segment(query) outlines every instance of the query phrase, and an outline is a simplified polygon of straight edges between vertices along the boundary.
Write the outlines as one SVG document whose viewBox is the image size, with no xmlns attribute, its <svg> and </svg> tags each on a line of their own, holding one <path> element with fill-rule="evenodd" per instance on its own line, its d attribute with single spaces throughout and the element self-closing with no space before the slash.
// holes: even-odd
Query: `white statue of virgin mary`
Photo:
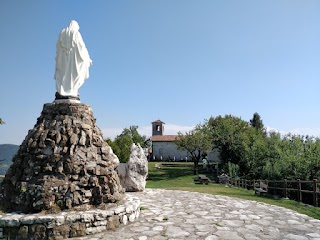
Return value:
<svg viewBox="0 0 320 240">
<path fill-rule="evenodd" d="M 84 42 L 79 31 L 79 26 L 76 21 L 72 20 L 67 28 L 63 29 L 60 34 L 57 42 L 56 49 L 56 67 L 55 71 L 56 89 L 59 94 L 63 96 L 70 97 L 78 97 L 78 90 L 84 82 L 86 80 L 89 78 L 89 67 L 93 64 Z"/>
</svg>

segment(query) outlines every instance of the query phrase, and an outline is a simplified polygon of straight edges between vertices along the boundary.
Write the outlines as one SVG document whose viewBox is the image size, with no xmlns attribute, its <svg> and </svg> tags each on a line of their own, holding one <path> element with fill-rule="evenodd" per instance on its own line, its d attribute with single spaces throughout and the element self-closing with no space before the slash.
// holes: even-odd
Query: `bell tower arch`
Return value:
<svg viewBox="0 0 320 240">
<path fill-rule="evenodd" d="M 164 131 L 164 125 L 165 123 L 160 120 L 155 120 L 157 121 L 152 122 L 152 136 L 159 135 L 163 135 Z"/>
</svg>

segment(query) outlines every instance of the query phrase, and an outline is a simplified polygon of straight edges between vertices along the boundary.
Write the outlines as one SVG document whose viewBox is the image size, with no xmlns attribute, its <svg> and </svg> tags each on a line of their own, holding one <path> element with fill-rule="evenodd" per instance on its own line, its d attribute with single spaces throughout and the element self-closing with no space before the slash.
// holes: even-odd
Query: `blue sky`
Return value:
<svg viewBox="0 0 320 240">
<path fill-rule="evenodd" d="M 54 100 L 55 88 L 54 76 L 56 43 L 60 31 L 74 19 L 80 24 L 80 31 L 94 64 L 90 69 L 90 77 L 80 89 L 81 102 L 91 106 L 97 121 L 98 127 L 102 129 L 105 138 L 120 134 L 122 129 L 131 125 L 138 125 L 142 134 L 151 136 L 151 122 L 159 118 L 165 122 L 165 134 L 174 134 L 179 130 L 184 131 L 212 116 L 231 114 L 249 120 L 255 111 L 259 113 L 265 125 L 280 131 L 315 135 L 320 137 L 320 1 L 302 0 L 263 0 L 259 1 L 233 0 L 220 1 L 216 0 L 173 0 L 82 1 L 0 0 L 0 53 L 1 84 L 0 91 L 0 116 L 7 124 L 0 126 L 0 143 L 20 144 L 40 115 L 44 104 Z"/>
</svg>

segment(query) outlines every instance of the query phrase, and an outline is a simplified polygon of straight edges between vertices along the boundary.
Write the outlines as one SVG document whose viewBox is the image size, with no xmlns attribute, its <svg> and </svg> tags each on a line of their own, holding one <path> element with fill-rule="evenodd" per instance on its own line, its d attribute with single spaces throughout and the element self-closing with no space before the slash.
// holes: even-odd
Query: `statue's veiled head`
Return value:
<svg viewBox="0 0 320 240">
<path fill-rule="evenodd" d="M 80 28 L 78 23 L 74 20 L 72 20 L 69 24 L 68 28 L 69 28 L 70 31 L 79 31 Z"/>
</svg>

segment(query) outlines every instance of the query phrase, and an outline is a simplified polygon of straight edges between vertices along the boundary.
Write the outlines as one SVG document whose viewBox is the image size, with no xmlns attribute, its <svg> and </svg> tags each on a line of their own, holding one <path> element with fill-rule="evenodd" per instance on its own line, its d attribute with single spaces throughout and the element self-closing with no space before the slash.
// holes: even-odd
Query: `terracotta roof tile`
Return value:
<svg viewBox="0 0 320 240">
<path fill-rule="evenodd" d="M 171 142 L 176 141 L 176 138 L 179 136 L 177 135 L 155 135 L 151 137 L 151 141 L 156 142 L 166 142 L 164 141 Z"/>
<path fill-rule="evenodd" d="M 158 119 L 159 120 L 155 120 L 155 121 L 151 123 L 160 123 L 161 125 L 161 123 L 165 124 L 165 123 Z"/>
</svg>

